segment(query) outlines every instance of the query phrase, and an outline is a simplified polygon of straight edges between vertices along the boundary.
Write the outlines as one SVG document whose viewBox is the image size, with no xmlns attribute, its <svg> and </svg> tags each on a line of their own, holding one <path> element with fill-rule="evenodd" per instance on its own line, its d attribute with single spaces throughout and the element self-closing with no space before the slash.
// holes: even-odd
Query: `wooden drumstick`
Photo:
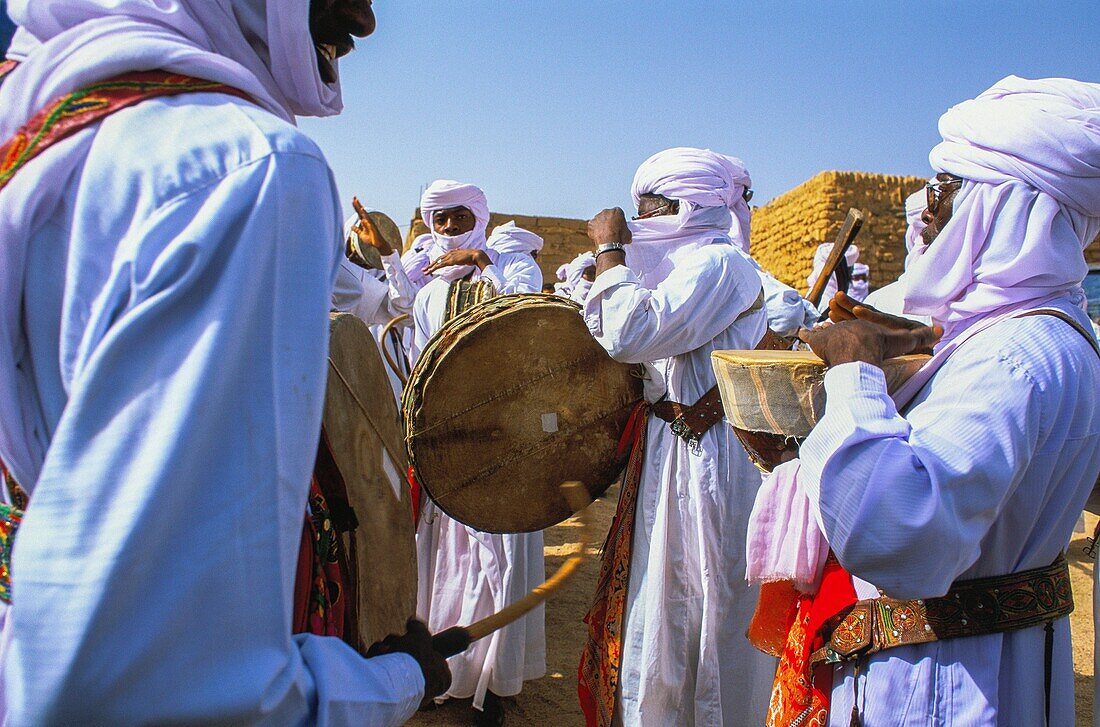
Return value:
<svg viewBox="0 0 1100 727">
<path fill-rule="evenodd" d="M 466 627 L 454 626 L 433 636 L 433 648 L 445 657 L 453 656 L 464 651 L 474 642 L 514 622 L 541 604 L 562 587 L 579 568 L 586 558 L 591 536 L 591 523 L 586 509 L 591 503 L 586 489 L 578 482 L 568 482 L 561 485 L 562 492 L 571 509 L 578 514 L 582 527 L 582 533 L 580 545 L 576 553 L 566 560 L 552 576 L 521 599 L 497 612 Z"/>
<path fill-rule="evenodd" d="M 396 375 L 403 385 L 407 384 L 407 378 L 392 356 L 385 343 L 392 330 L 398 325 L 410 318 L 409 314 L 400 314 L 389 321 L 382 329 L 380 339 L 384 343 L 381 347 L 383 356 L 387 364 Z"/>
<path fill-rule="evenodd" d="M 823 294 L 828 282 L 845 256 L 846 252 L 861 229 L 864 219 L 864 215 L 859 209 L 851 208 L 838 234 L 820 275 L 812 288 L 809 292 L 807 298 L 815 307 L 819 306 Z"/>
</svg>

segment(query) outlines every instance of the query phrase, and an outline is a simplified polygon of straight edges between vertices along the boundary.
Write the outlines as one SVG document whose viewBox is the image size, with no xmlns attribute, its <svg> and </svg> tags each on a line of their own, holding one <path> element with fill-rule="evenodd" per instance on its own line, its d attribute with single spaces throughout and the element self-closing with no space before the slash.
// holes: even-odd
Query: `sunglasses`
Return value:
<svg viewBox="0 0 1100 727">
<path fill-rule="evenodd" d="M 950 194 L 959 188 L 964 180 L 960 177 L 952 176 L 948 179 L 927 183 L 925 187 L 926 191 L 926 204 L 928 212 L 934 215 L 937 213 L 944 201 Z"/>
</svg>

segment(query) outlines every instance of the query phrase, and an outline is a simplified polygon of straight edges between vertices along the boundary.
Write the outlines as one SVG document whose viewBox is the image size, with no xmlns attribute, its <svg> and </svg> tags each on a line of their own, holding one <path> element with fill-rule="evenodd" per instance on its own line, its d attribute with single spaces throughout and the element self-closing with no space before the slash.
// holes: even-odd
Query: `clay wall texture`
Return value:
<svg viewBox="0 0 1100 727">
<path fill-rule="evenodd" d="M 544 283 L 557 282 L 556 271 L 559 266 L 570 261 L 578 254 L 593 247 L 586 233 L 587 221 L 564 218 L 491 213 L 488 229 L 489 235 L 499 225 L 514 220 L 517 226 L 533 232 L 544 238 L 544 247 L 538 258 L 538 262 L 543 274 Z M 417 236 L 428 232 L 417 209 L 414 215 L 405 243 L 406 250 Z"/>
<path fill-rule="evenodd" d="M 753 211 L 751 251 L 754 258 L 780 280 L 806 294 L 806 279 L 811 271 L 814 251 L 820 243 L 834 241 L 851 207 L 859 208 L 865 215 L 864 224 L 855 241 L 860 250 L 859 261 L 869 265 L 871 289 L 879 288 L 893 281 L 901 274 L 905 257 L 904 234 L 906 228 L 904 202 L 909 194 L 922 188 L 926 180 L 920 177 L 884 175 L 859 172 L 825 171 Z"/>
<path fill-rule="evenodd" d="M 904 233 L 906 228 L 904 202 L 908 195 L 922 188 L 926 181 L 923 177 L 888 175 L 843 171 L 824 171 L 753 211 L 751 251 L 754 258 L 779 279 L 805 294 L 814 252 L 818 244 L 835 240 L 849 209 L 855 207 L 865 212 L 865 221 L 855 243 L 860 249 L 860 261 L 870 266 L 870 288 L 876 289 L 894 281 L 902 273 L 905 256 Z M 546 283 L 556 282 L 556 268 L 592 246 L 586 234 L 586 221 L 574 219 L 492 213 L 488 231 L 509 220 L 544 237 L 545 246 L 538 260 Z M 415 237 L 428 231 L 416 211 L 405 245 L 407 249 Z M 1100 265 L 1100 241 L 1100 237 L 1084 252 L 1090 265 Z"/>
</svg>

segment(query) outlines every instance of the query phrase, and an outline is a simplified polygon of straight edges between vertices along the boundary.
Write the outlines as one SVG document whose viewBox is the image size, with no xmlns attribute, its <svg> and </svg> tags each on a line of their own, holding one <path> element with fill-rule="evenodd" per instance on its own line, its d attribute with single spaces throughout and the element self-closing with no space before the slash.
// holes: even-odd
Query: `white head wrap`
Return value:
<svg viewBox="0 0 1100 727">
<path fill-rule="evenodd" d="M 812 289 L 823 271 L 828 258 L 832 250 L 834 243 L 822 243 L 816 248 L 813 260 L 813 268 L 807 279 L 808 289 Z M 826 284 L 821 300 L 823 309 L 836 293 L 838 289 L 837 279 L 834 273 Z M 853 244 L 845 252 L 845 261 L 850 268 L 857 263 L 859 256 L 859 247 Z"/>
<path fill-rule="evenodd" d="M 657 153 L 644 162 L 635 173 L 631 192 L 636 206 L 643 194 L 657 194 L 679 201 L 680 210 L 676 215 L 656 217 L 629 222 L 633 242 L 625 248 L 627 264 L 642 280 L 646 286 L 654 287 L 666 278 L 673 268 L 677 257 L 716 241 L 729 242 L 731 228 L 739 231 L 736 245 L 748 249 L 751 214 L 742 195 L 752 181 L 740 160 L 705 149 L 678 147 Z"/>
<path fill-rule="evenodd" d="M 573 300 L 583 305 L 592 286 L 592 281 L 588 280 L 583 277 L 586 270 L 595 266 L 596 262 L 594 252 L 586 251 L 577 255 L 566 267 L 566 280 L 565 285 L 567 290 L 565 294 Z"/>
<path fill-rule="evenodd" d="M 489 220 L 489 211 L 486 196 L 480 187 L 451 180 L 436 180 L 422 194 L 420 204 L 421 216 L 430 231 L 434 243 L 429 252 L 429 257 L 432 262 L 448 251 L 458 249 L 486 249 L 486 231 Z M 475 218 L 475 226 L 473 230 L 457 236 L 442 235 L 434 230 L 432 216 L 435 211 L 455 208 L 464 207 L 472 212 Z M 436 271 L 435 275 L 451 281 L 464 277 L 472 271 L 472 266 L 452 266 Z"/>
<path fill-rule="evenodd" d="M 0 87 L 0 139 L 8 139 L 31 117 L 56 97 L 126 72 L 159 69 L 224 83 L 246 92 L 269 111 L 291 122 L 295 114 L 329 115 L 341 109 L 339 87 L 322 83 L 309 27 L 309 3 L 302 0 L 30 0 L 10 0 L 7 11 L 20 28 L 10 55 L 22 61 Z M 33 418 L 21 414 L 31 403 L 24 401 L 16 363 L 26 345 L 19 321 L 27 241 L 40 223 L 57 208 L 64 181 L 83 163 L 94 134 L 77 134 L 59 143 L 34 161 L 34 168 L 16 176 L 0 193 L 0 352 L 0 440 L 0 452 L 18 480 L 33 484 L 45 453 L 35 449 L 39 438 L 29 429 Z"/>
<path fill-rule="evenodd" d="M 923 188 L 908 196 L 905 202 L 905 211 L 907 226 L 905 237 L 905 243 L 907 252 L 912 250 L 920 242 L 921 234 L 926 226 L 921 217 L 926 208 L 927 200 L 927 193 Z"/>
<path fill-rule="evenodd" d="M 861 302 L 865 300 L 869 292 L 869 267 L 865 264 L 858 262 L 852 265 L 852 277 L 849 288 L 848 295 L 854 300 Z M 856 276 L 863 276 L 863 279 L 857 279 Z"/>
<path fill-rule="evenodd" d="M 974 99 L 955 106 L 942 116 L 938 126 L 944 140 L 929 153 L 932 168 L 966 179 L 953 201 L 953 215 L 929 247 L 919 243 L 911 252 L 905 269 L 906 312 L 929 315 L 945 327 L 945 342 L 980 318 L 1035 306 L 1077 290 L 1087 271 L 1083 251 L 1100 229 L 1100 85 L 1064 79 L 1025 80 L 1011 75 Z"/>
<path fill-rule="evenodd" d="M 520 227 L 513 220 L 496 227 L 487 240 L 486 247 L 499 254 L 516 253 L 525 253 L 530 254 L 538 252 L 543 248 L 544 242 L 543 238 L 532 232 Z"/>
</svg>

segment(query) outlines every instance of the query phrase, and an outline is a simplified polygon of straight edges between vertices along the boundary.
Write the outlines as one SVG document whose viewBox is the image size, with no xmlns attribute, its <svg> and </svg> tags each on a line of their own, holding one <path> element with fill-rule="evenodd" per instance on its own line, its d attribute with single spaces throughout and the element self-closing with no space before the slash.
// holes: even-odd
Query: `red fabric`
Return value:
<svg viewBox="0 0 1100 727">
<path fill-rule="evenodd" d="M 633 410 L 618 444 L 617 453 L 620 459 L 629 453 L 617 508 L 604 549 L 594 602 L 583 621 L 588 625 L 588 635 L 578 670 L 578 696 L 588 727 L 609 727 L 613 721 L 621 660 L 621 633 L 629 575 L 637 497 L 640 486 L 644 456 L 648 407 L 643 400 Z"/>
<path fill-rule="evenodd" d="M 412 514 L 414 529 L 418 527 L 420 516 L 422 500 L 422 488 L 418 481 L 413 466 L 408 466 L 407 477 L 410 487 L 410 497 L 412 505 Z"/>
<path fill-rule="evenodd" d="M 825 645 L 824 627 L 826 623 L 850 609 L 857 601 L 850 574 L 831 555 L 826 563 L 821 585 L 815 595 L 799 595 L 796 610 L 787 609 L 791 616 L 787 641 L 782 653 L 773 686 L 772 696 L 766 723 L 767 727 L 787 727 L 795 722 L 806 727 L 823 727 L 827 724 L 832 685 L 832 665 L 822 664 L 815 671 L 811 670 L 810 658 L 813 652 Z M 761 598 L 766 596 L 762 589 Z"/>
<path fill-rule="evenodd" d="M 315 476 L 311 480 L 308 507 L 304 524 L 296 574 L 294 597 L 293 633 L 307 633 L 344 638 L 346 576 L 341 566 L 339 556 L 339 540 L 332 523 L 326 502 Z"/>
</svg>

